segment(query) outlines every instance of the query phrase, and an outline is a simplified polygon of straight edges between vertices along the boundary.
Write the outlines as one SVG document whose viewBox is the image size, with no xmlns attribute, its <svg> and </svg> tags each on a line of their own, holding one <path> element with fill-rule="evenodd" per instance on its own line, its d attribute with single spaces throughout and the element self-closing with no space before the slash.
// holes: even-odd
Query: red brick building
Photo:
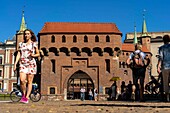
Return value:
<svg viewBox="0 0 170 113">
<path fill-rule="evenodd" d="M 80 92 L 80 87 L 85 86 L 87 92 L 90 88 L 92 89 L 97 88 L 100 94 L 105 94 L 105 90 L 112 85 L 113 81 L 110 81 L 111 78 L 116 77 L 120 77 L 121 74 L 123 74 L 122 69 L 119 68 L 119 59 L 117 56 L 122 48 L 122 34 L 114 23 L 68 23 L 50 22 L 46 22 L 41 31 L 38 33 L 38 37 L 39 47 L 44 53 L 44 59 L 41 66 L 41 93 L 45 95 L 56 95 L 65 94 L 65 98 L 75 98 L 75 99 L 79 98 Z"/>
</svg>

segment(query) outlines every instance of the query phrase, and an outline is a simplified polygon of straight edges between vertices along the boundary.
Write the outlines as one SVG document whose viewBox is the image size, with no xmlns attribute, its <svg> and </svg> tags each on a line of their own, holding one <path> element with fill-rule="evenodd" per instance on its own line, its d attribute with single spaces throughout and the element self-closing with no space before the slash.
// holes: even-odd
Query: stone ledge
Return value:
<svg viewBox="0 0 170 113">
<path fill-rule="evenodd" d="M 107 94 L 98 94 L 98 100 L 101 101 L 101 100 L 106 101 L 107 99 L 108 97 L 109 99 L 109 95 Z"/>
<path fill-rule="evenodd" d="M 44 100 L 53 101 L 59 101 L 64 100 L 64 94 L 52 94 L 48 95 L 42 95 L 42 99 Z"/>
</svg>

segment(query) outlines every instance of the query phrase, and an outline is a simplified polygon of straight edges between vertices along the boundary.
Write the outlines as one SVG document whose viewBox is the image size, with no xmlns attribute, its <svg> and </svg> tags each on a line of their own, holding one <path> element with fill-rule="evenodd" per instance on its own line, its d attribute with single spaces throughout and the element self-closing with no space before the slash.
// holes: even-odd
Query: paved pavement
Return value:
<svg viewBox="0 0 170 113">
<path fill-rule="evenodd" d="M 20 102 L 15 103 L 7 101 L 3 102 L 1 100 L 0 105 L 0 113 L 170 113 L 170 102 L 136 102 L 116 101 L 83 101 L 77 100 L 57 101 L 46 101 L 42 100 L 38 102 L 31 102 L 31 100 L 28 104 L 18 103 Z"/>
</svg>

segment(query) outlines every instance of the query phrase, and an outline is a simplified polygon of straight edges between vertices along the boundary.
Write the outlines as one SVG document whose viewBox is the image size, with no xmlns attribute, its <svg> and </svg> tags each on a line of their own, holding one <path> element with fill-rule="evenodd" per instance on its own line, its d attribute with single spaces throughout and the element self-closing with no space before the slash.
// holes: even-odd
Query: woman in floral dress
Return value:
<svg viewBox="0 0 170 113">
<path fill-rule="evenodd" d="M 39 52 L 38 48 L 36 44 L 36 37 L 34 33 L 31 30 L 27 29 L 24 32 L 24 41 L 19 43 L 19 47 L 18 52 L 15 63 L 14 64 L 14 71 L 16 71 L 16 66 L 19 61 L 20 67 L 19 65 L 20 70 L 19 68 L 20 75 L 21 87 L 23 94 L 22 98 L 21 98 L 20 102 L 24 103 L 28 103 L 28 98 L 31 92 L 32 88 L 32 83 L 35 73 L 36 75 L 37 67 L 36 62 L 34 58 L 37 57 L 39 57 Z M 28 85 L 27 89 L 26 87 L 26 82 Z"/>
</svg>

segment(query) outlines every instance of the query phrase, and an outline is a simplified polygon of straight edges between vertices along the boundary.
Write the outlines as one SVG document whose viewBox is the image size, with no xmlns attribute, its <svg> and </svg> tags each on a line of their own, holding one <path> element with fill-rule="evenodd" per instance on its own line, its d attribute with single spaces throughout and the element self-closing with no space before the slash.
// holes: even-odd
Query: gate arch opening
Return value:
<svg viewBox="0 0 170 113">
<path fill-rule="evenodd" d="M 94 88 L 94 84 L 90 76 L 86 73 L 80 70 L 76 72 L 68 79 L 67 86 L 67 99 L 80 99 L 80 90 L 82 86 L 84 86 L 86 91 L 85 94 L 85 98 L 86 100 L 90 99 L 88 97 L 88 92 L 90 88 L 93 92 Z"/>
</svg>

